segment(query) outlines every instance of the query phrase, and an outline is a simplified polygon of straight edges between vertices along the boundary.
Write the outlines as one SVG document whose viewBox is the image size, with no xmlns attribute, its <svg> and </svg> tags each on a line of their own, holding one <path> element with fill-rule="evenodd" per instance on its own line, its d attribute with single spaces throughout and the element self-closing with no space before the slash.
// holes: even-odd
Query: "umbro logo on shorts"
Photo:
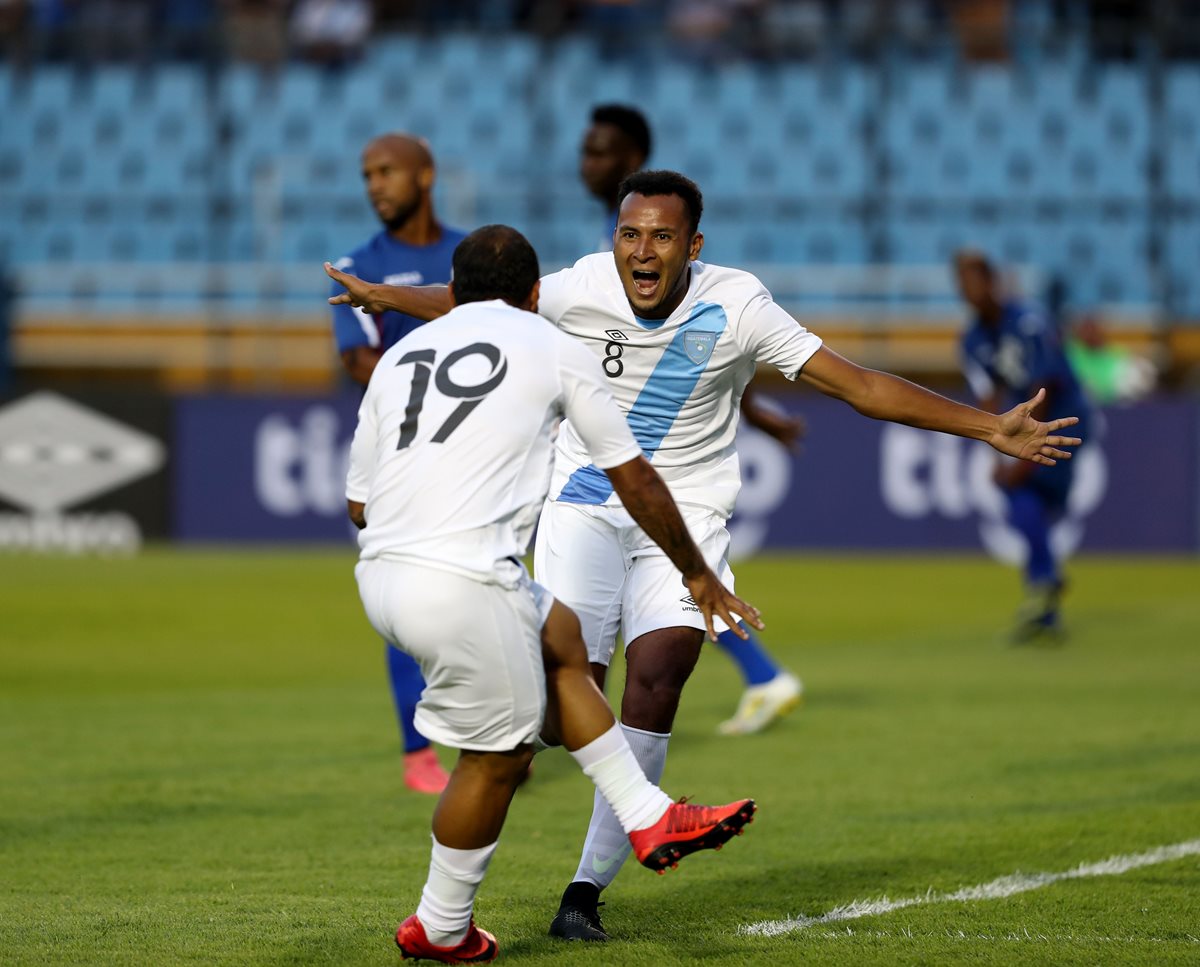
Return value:
<svg viewBox="0 0 1200 967">
<path fill-rule="evenodd" d="M 627 341 L 628 337 L 620 330 L 612 329 L 614 330 L 607 330 L 606 334 L 610 339 L 620 341 Z"/>
<path fill-rule="evenodd" d="M 692 595 L 684 595 L 680 600 L 685 606 L 682 610 L 698 613 L 700 610 L 696 604 Z"/>
</svg>

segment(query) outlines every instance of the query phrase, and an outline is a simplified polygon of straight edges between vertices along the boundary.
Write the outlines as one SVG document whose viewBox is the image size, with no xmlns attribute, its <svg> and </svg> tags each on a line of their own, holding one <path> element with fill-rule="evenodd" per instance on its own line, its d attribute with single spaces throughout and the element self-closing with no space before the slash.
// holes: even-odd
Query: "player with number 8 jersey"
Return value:
<svg viewBox="0 0 1200 967">
<path fill-rule="evenodd" d="M 680 305 L 665 319 L 639 318 L 629 303 L 611 253 L 598 253 L 581 258 L 574 266 L 543 278 L 538 312 L 568 334 L 580 339 L 599 355 L 611 390 L 645 454 L 668 483 L 676 500 L 707 508 L 728 518 L 741 485 L 735 441 L 741 395 L 760 362 L 772 364 L 792 380 L 823 343 L 777 305 L 760 281 L 748 272 L 692 261 L 689 287 Z M 618 503 L 602 472 L 592 464 L 580 439 L 567 423 L 560 435 L 550 499 L 577 504 L 614 506 Z"/>
</svg>

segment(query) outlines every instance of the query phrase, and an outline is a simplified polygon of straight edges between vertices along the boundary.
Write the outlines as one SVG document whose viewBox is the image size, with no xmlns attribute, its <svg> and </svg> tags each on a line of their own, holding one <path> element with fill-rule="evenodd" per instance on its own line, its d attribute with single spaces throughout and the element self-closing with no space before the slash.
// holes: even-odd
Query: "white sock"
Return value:
<svg viewBox="0 0 1200 967">
<path fill-rule="evenodd" d="M 625 826 L 601 793 L 598 785 L 593 811 L 579 865 L 573 880 L 591 882 L 602 890 L 612 882 L 631 850 Z M 672 801 L 654 784 L 660 779 L 665 766 L 666 752 L 670 734 L 652 733 L 622 725 L 620 732 L 655 796 L 646 801 L 641 817 L 649 817 L 647 821 L 639 821 L 628 829 L 642 828 L 658 820 Z M 618 752 L 622 743 L 612 738 L 615 729 L 571 755 L 577 756 L 589 751 L 601 741 L 615 742 Z M 617 773 L 620 760 L 614 760 L 610 767 Z M 608 755 L 597 757 L 604 761 L 612 755 L 611 750 Z"/>
<path fill-rule="evenodd" d="M 441 844 L 432 836 L 433 841 L 429 874 L 416 912 L 430 942 L 437 946 L 455 946 L 464 939 L 469 928 L 474 898 L 498 843 L 475 849 L 455 849 Z"/>
<path fill-rule="evenodd" d="M 623 731 L 614 723 L 613 727 L 587 745 L 571 754 L 605 799 L 626 833 L 652 825 L 659 820 L 671 804 L 670 798 L 653 783 L 649 781 L 635 756 Z"/>
</svg>

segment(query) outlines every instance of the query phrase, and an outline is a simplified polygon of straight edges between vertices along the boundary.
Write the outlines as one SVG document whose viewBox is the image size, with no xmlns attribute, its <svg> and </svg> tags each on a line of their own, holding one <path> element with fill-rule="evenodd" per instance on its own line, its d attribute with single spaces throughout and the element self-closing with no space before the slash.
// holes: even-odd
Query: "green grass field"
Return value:
<svg viewBox="0 0 1200 967">
<path fill-rule="evenodd" d="M 1084 559 L 1074 563 L 1065 647 L 1012 649 L 1003 637 L 1018 590 L 1016 574 L 979 558 L 814 557 L 756 559 L 739 567 L 739 589 L 764 610 L 768 644 L 804 677 L 809 696 L 803 708 L 762 736 L 726 740 L 713 732 L 739 695 L 733 669 L 717 651 L 704 657 L 685 697 L 663 786 L 710 802 L 753 794 L 762 808 L 750 832 L 720 853 L 695 856 L 666 878 L 628 865 L 606 896 L 605 922 L 618 939 L 606 946 L 564 947 L 544 935 L 560 891 L 574 870 L 592 791 L 563 752 L 541 755 L 534 780 L 520 792 L 476 909 L 480 923 L 496 933 L 509 963 L 656 965 L 706 961 L 746 964 L 1200 964 L 1200 859 L 1193 856 L 1112 876 L 1075 879 L 1003 899 L 921 905 L 768 938 L 738 934 L 741 924 L 826 912 L 850 901 L 949 892 L 1015 873 L 1050 872 L 1200 838 L 1200 563 L 1193 560 Z M 404 792 L 379 643 L 359 611 L 348 552 L 156 551 L 129 560 L 0 559 L 0 963 L 15 965 L 327 964 L 380 965 L 398 962 L 390 932 L 416 905 L 427 866 L 429 799 Z"/>
</svg>

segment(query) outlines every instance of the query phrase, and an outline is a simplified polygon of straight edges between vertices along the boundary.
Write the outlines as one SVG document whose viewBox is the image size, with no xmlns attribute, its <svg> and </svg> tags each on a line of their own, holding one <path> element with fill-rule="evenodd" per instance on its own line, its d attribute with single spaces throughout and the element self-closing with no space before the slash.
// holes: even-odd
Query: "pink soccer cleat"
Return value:
<svg viewBox="0 0 1200 967">
<path fill-rule="evenodd" d="M 449 775 L 442 767 L 432 747 L 427 748 L 404 755 L 404 785 L 417 792 L 433 795 L 441 795 L 449 781 Z"/>
</svg>

